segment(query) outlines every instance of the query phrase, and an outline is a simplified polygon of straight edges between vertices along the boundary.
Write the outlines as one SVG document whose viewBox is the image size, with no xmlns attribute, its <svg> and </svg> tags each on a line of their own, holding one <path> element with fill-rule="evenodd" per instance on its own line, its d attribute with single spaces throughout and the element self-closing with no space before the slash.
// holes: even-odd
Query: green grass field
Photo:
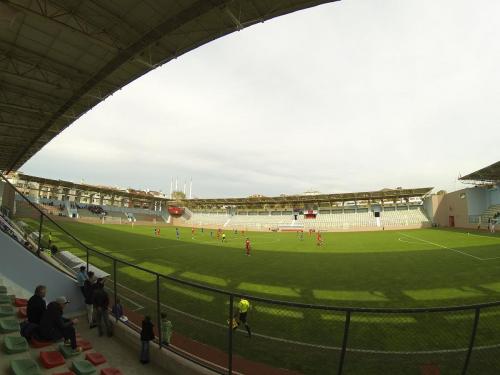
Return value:
<svg viewBox="0 0 500 375">
<path fill-rule="evenodd" d="M 180 228 L 181 238 L 177 241 L 173 227 L 162 228 L 160 237 L 154 237 L 153 227 L 120 225 L 97 225 L 63 222 L 64 228 L 90 246 L 104 253 L 164 275 L 239 293 L 280 300 L 334 306 L 377 307 L 405 308 L 462 305 L 500 300 L 500 236 L 456 230 L 423 229 L 419 230 L 346 233 L 323 233 L 324 246 L 316 246 L 316 237 L 305 234 L 302 242 L 296 233 L 247 233 L 243 236 L 226 230 L 227 244 L 210 237 L 210 230 L 198 231 L 192 240 L 190 228 Z M 352 314 L 345 373 L 350 374 L 417 374 L 421 363 L 439 363 L 445 374 L 459 373 L 470 338 L 474 312 L 461 312 L 410 314 L 386 314 L 356 313 Z M 254 301 L 249 317 L 254 334 L 250 341 L 241 330 L 235 337 L 235 352 L 243 357 L 308 374 L 336 373 L 344 326 L 345 313 L 321 310 L 292 308 Z M 226 350 L 228 297 L 217 293 L 198 289 L 160 278 L 160 298 L 177 332 L 207 344 Z M 121 298 L 127 307 L 140 313 L 157 317 L 154 303 L 156 279 L 148 273 L 118 263 L 117 281 Z M 500 307 L 482 310 L 476 345 L 486 347 L 472 354 L 471 373 L 483 373 L 481 369 L 500 365 Z M 56 245 L 83 257 L 82 249 L 53 226 L 47 225 L 43 233 L 51 231 Z M 112 272 L 112 262 L 104 257 L 92 254 L 90 262 L 108 272 Z M 244 240 L 248 236 L 252 243 L 251 257 L 244 256 Z"/>
</svg>

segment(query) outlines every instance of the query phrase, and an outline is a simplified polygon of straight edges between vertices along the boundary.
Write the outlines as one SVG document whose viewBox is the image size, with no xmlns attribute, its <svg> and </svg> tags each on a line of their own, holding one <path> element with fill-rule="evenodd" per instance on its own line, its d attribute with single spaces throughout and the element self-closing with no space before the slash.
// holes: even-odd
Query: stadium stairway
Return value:
<svg viewBox="0 0 500 375">
<path fill-rule="evenodd" d="M 184 374 L 189 375 L 214 373 L 178 355 L 165 350 L 159 350 L 157 345 L 153 344 L 151 348 L 151 357 L 152 363 L 147 366 L 141 365 L 138 360 L 140 343 L 138 332 L 122 324 L 115 324 L 115 333 L 112 338 L 104 337 L 98 337 L 97 329 L 89 330 L 85 323 L 84 305 L 80 290 L 76 285 L 76 281 L 68 275 L 35 255 L 5 233 L 0 230 L 0 247 L 1 251 L 0 272 L 0 292 L 4 297 L 0 297 L 0 311 L 8 314 L 0 319 L 7 318 L 6 327 L 11 326 L 13 318 L 17 325 L 20 321 L 19 311 L 24 307 L 13 307 L 12 303 L 19 297 L 26 299 L 31 296 L 36 285 L 45 284 L 48 290 L 47 301 L 53 300 L 58 296 L 65 295 L 71 302 L 65 310 L 67 317 L 84 317 L 76 328 L 81 337 L 91 342 L 92 352 L 102 353 L 108 362 L 98 367 L 97 375 L 104 368 L 115 366 L 122 370 L 123 374 Z M 53 344 L 46 348 L 30 348 L 25 352 L 14 354 L 7 354 L 4 348 L 5 336 L 21 337 L 18 330 L 8 333 L 1 332 L 3 324 L 0 323 L 0 374 L 13 374 L 11 367 L 11 361 L 17 359 L 26 359 L 31 361 L 20 362 L 18 366 L 31 365 L 33 360 L 40 369 L 40 374 L 56 374 L 66 372 L 72 365 L 73 359 L 66 360 L 65 365 L 51 370 L 45 370 L 40 364 L 40 351 L 59 351 L 59 344 Z M 85 353 L 78 356 L 77 360 L 85 360 Z M 27 372 L 32 375 L 38 372 Z"/>
<path fill-rule="evenodd" d="M 164 374 L 165 370 L 151 363 L 146 366 L 140 364 L 138 360 L 138 352 L 134 351 L 129 347 L 117 342 L 117 338 L 98 337 L 97 330 L 90 330 L 87 324 L 80 321 L 77 325 L 78 339 L 80 345 L 86 341 L 85 350 L 75 355 L 68 350 L 61 342 L 47 343 L 42 347 L 34 347 L 35 341 L 30 345 L 19 335 L 19 323 L 23 320 L 18 318 L 17 309 L 13 304 L 15 296 L 9 293 L 11 289 L 7 287 L 7 294 L 11 303 L 0 305 L 2 308 L 12 307 L 13 315 L 0 317 L 0 338 L 2 345 L 0 356 L 0 374 L 27 374 L 31 375 L 40 374 L 71 374 L 71 372 L 78 374 L 128 374 L 133 375 L 137 374 L 146 375 Z M 12 351 L 11 342 L 13 342 L 16 353 L 8 354 Z M 9 330 L 3 328 L 13 324 L 13 328 Z M 5 280 L 0 277 L 0 285 Z"/>
<path fill-rule="evenodd" d="M 481 223 L 485 224 L 488 223 L 489 219 L 492 219 L 499 211 L 500 213 L 500 205 L 491 205 L 481 216 Z"/>
</svg>

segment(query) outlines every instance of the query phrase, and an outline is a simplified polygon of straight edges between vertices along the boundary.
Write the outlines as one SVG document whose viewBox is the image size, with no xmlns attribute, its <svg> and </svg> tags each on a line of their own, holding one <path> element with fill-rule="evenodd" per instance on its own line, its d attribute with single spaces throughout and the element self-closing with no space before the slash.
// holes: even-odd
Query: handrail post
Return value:
<svg viewBox="0 0 500 375">
<path fill-rule="evenodd" d="M 233 341 L 233 323 L 232 325 L 234 312 L 233 311 L 233 305 L 234 297 L 231 293 L 229 296 L 229 303 L 228 330 L 228 374 L 231 375 L 232 373 L 232 367 Z"/>
<path fill-rule="evenodd" d="M 117 273 L 116 269 L 117 267 L 117 263 L 116 259 L 113 259 L 113 284 L 114 302 L 115 307 L 117 304 Z M 115 317 L 116 319 L 117 322 L 119 318 L 117 313 Z"/>
<path fill-rule="evenodd" d="M 347 342 L 349 330 L 351 314 L 350 310 L 346 311 L 346 315 L 344 329 L 343 339 L 342 346 L 339 363 L 337 375 L 341 375 L 343 371 L 343 367 L 345 359 L 345 355 L 347 346 Z"/>
<path fill-rule="evenodd" d="M 42 235 L 43 221 L 44 217 L 43 214 L 40 214 L 39 232 L 38 235 L 38 242 L 37 255 L 40 256 L 41 248 L 41 241 Z"/>
<path fill-rule="evenodd" d="M 87 274 L 90 270 L 89 269 L 89 250 L 86 246 L 85 250 L 86 248 L 86 264 Z"/>
<path fill-rule="evenodd" d="M 161 317 L 161 313 L 160 292 L 160 275 L 156 273 L 156 295 L 157 315 L 157 325 L 158 329 L 159 347 L 161 351 L 162 345 L 162 336 Z"/>
<path fill-rule="evenodd" d="M 474 323 L 473 324 L 470 340 L 469 347 L 467 352 L 465 361 L 464 366 L 462 370 L 462 375 L 466 375 L 470 361 L 470 359 L 474 345 L 478 325 L 480 316 L 480 308 L 476 308 L 475 311 Z"/>
</svg>

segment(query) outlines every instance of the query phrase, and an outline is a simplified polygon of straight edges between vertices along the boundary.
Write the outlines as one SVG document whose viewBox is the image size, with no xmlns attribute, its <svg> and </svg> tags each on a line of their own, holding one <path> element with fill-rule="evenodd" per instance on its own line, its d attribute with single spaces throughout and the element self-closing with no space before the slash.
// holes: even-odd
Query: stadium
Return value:
<svg viewBox="0 0 500 375">
<path fill-rule="evenodd" d="M 289 194 L 210 198 L 192 197 L 192 185 L 179 189 L 172 179 L 169 193 L 136 187 L 123 189 L 105 180 L 93 184 L 24 173 L 23 166 L 41 149 L 85 113 L 134 80 L 177 57 L 225 35 L 267 20 L 331 1 L 272 1 L 188 1 L 161 8 L 149 1 L 100 4 L 96 2 L 0 2 L 0 229 L 0 335 L 4 345 L 0 358 L 0 369 L 6 373 L 23 374 L 75 373 L 82 374 L 366 374 L 495 374 L 500 368 L 500 234 L 500 161 L 480 166 L 457 179 L 462 188 L 449 192 L 429 186 L 380 187 L 371 191 Z M 64 344 L 24 336 L 17 326 L 26 319 L 28 299 L 38 284 L 46 284 L 50 299 L 66 295 L 71 302 L 66 309 L 68 316 L 80 318 L 74 329 L 79 343 L 86 343 L 87 348 L 70 354 Z M 80 267 L 104 280 L 114 332 L 112 338 L 103 338 L 86 325 L 88 303 L 77 286 Z M 150 317 L 155 327 L 151 344 L 151 367 L 136 363 L 146 316 Z M 173 334 L 163 330 L 165 314 L 173 327 Z M 122 316 L 116 316 L 114 306 L 123 306 Z M 139 27 L 146 18 L 150 19 L 149 27 Z M 242 311 L 243 299 L 251 306 Z"/>
</svg>

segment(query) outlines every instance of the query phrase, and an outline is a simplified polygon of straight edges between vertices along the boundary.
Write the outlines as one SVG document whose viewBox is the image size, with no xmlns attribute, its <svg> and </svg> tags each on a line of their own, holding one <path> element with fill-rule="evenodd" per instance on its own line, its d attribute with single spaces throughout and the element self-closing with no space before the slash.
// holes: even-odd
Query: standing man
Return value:
<svg viewBox="0 0 500 375">
<path fill-rule="evenodd" d="M 222 233 L 222 243 L 225 243 L 226 238 L 226 234 L 224 233 Z"/>
<path fill-rule="evenodd" d="M 104 289 L 104 279 L 100 278 L 97 281 L 93 301 L 94 305 L 99 336 L 102 337 L 104 329 L 103 325 L 105 326 L 108 337 L 112 337 L 112 325 L 109 319 L 108 309 L 109 307 L 109 297 L 107 293 Z"/>
<path fill-rule="evenodd" d="M 246 251 L 246 255 L 249 256 L 250 256 L 250 252 L 251 244 L 249 239 L 247 236 L 245 243 Z"/>
<path fill-rule="evenodd" d="M 193 241 L 195 238 L 195 229 L 193 226 L 191 230 L 192 236 Z"/>
<path fill-rule="evenodd" d="M 84 286 L 85 282 L 88 278 L 86 271 L 86 267 L 82 265 L 81 267 L 80 265 L 79 271 L 76 276 L 77 276 L 77 284 L 81 291 L 83 296 L 84 296 L 85 299 L 85 295 Z"/>
<path fill-rule="evenodd" d="M 93 302 L 94 292 L 96 288 L 95 278 L 94 274 L 91 270 L 89 273 L 88 271 L 88 277 L 86 281 L 85 279 L 84 285 L 85 305 L 86 303 L 87 318 L 90 328 L 95 328 L 94 319 Z"/>
<path fill-rule="evenodd" d="M 241 298 L 237 306 L 237 310 L 234 317 L 237 321 L 237 323 L 233 330 L 237 329 L 241 323 L 243 323 L 245 327 L 248 334 L 248 337 L 251 338 L 251 331 L 247 321 L 247 315 L 250 308 L 250 303 L 247 299 Z"/>
<path fill-rule="evenodd" d="M 176 239 L 179 240 L 180 238 L 180 233 L 178 228 L 176 228 Z"/>
</svg>

